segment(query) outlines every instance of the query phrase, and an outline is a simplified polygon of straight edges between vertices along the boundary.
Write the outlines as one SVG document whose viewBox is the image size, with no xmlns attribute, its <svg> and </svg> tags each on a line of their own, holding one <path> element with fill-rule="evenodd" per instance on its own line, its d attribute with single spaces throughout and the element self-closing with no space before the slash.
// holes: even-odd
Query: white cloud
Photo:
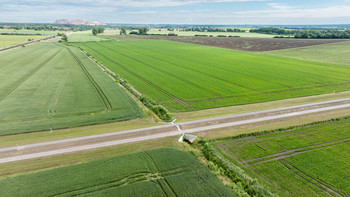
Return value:
<svg viewBox="0 0 350 197">
<path fill-rule="evenodd" d="M 98 1 L 94 0 L 75 0 L 77 1 L 65 0 L 56 1 L 50 0 L 0 0 L 0 21 L 9 22 L 52 22 L 58 18 L 83 18 L 95 21 L 132 23 L 161 23 L 192 24 L 321 24 L 327 23 L 331 24 L 338 23 L 349 23 L 350 19 L 350 5 L 347 3 L 340 5 L 316 9 L 296 7 L 301 5 L 290 6 L 284 3 L 276 3 L 272 0 L 157 0 L 102 0 Z M 176 9 L 166 10 L 162 11 L 161 7 L 181 6 L 225 2 L 257 2 L 259 1 L 266 1 L 267 8 L 263 9 L 253 8 L 249 11 L 228 11 L 224 12 L 214 11 L 210 8 L 203 6 L 199 8 L 203 10 L 193 10 L 189 11 Z"/>
</svg>

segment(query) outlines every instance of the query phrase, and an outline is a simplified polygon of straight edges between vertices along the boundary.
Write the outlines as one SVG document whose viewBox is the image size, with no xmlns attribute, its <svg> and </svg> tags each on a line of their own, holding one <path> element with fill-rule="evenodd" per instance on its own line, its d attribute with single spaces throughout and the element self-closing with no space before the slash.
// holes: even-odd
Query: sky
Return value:
<svg viewBox="0 0 350 197">
<path fill-rule="evenodd" d="M 57 1 L 49 0 L 0 0 L 0 22 L 35 23 L 52 23 L 57 19 L 65 18 L 72 19 L 76 18 L 109 23 L 150 24 L 200 24 L 237 25 L 241 24 L 287 25 L 330 24 L 350 24 L 350 0 L 157 0 L 61 0 Z"/>
</svg>

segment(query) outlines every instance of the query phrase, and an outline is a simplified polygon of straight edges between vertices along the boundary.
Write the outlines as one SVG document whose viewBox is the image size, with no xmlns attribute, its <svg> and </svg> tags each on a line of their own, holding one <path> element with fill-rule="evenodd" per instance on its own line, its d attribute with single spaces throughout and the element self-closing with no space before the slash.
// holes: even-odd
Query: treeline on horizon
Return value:
<svg viewBox="0 0 350 197">
<path fill-rule="evenodd" d="M 0 23 L 0 29 L 6 29 L 25 30 L 45 31 L 85 31 L 94 29 L 97 26 L 84 25 L 64 24 L 47 24 L 27 23 Z"/>
<path fill-rule="evenodd" d="M 286 38 L 285 35 L 288 38 L 303 38 L 308 39 L 306 38 L 313 39 L 349 39 L 350 37 L 350 30 L 325 29 L 318 30 L 314 29 L 305 29 L 307 30 L 299 29 L 284 29 L 272 27 L 264 27 L 256 29 L 251 29 L 250 32 L 255 33 L 265 34 L 282 35 L 280 36 L 275 36 L 275 38 Z"/>
</svg>

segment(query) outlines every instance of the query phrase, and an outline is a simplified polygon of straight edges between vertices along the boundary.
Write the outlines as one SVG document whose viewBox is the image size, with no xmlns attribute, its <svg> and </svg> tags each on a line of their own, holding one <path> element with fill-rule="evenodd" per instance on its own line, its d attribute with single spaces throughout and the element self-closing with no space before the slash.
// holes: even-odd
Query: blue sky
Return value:
<svg viewBox="0 0 350 197">
<path fill-rule="evenodd" d="M 350 24 L 350 0 L 252 0 L 150 0 L 62 0 L 58 1 L 48 0 L 0 0 L 0 22 L 25 22 L 50 23 L 61 18 L 76 18 L 113 23 L 161 24 Z"/>
</svg>

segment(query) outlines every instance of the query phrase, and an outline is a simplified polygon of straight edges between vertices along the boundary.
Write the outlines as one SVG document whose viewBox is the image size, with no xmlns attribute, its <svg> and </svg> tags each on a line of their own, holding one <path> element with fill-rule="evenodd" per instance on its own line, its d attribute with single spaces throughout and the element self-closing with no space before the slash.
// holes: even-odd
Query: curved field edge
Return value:
<svg viewBox="0 0 350 197">
<path fill-rule="evenodd" d="M 272 188 L 271 191 L 283 196 L 308 196 L 312 195 L 323 196 L 348 196 L 350 191 L 348 174 L 350 173 L 350 168 L 349 161 L 350 157 L 348 149 L 349 149 L 350 137 L 349 132 L 350 116 L 337 118 L 326 121 L 315 122 L 303 125 L 285 128 L 242 135 L 238 136 L 212 140 L 207 141 L 215 147 L 217 152 L 222 155 L 234 165 L 239 166 L 252 177 L 256 177 L 260 182 Z"/>
<path fill-rule="evenodd" d="M 97 42 L 74 43 L 87 51 L 121 77 L 125 79 L 141 92 L 174 112 L 199 110 L 213 108 L 269 101 L 336 92 L 348 90 L 350 86 L 349 78 L 350 68 L 345 66 L 326 64 L 280 57 L 196 45 L 166 41 L 150 40 L 146 41 Z"/>
<path fill-rule="evenodd" d="M 0 188 L 2 192 L 2 196 L 51 196 L 55 195 L 66 196 L 79 195 L 128 196 L 152 195 L 161 196 L 211 196 L 215 195 L 226 196 L 235 196 L 232 192 L 221 183 L 219 179 L 215 176 L 191 154 L 187 152 L 180 151 L 174 148 L 165 148 L 161 149 L 152 150 L 95 161 L 28 174 L 11 177 L 0 180 Z"/>
<path fill-rule="evenodd" d="M 4 135 L 54 129 L 69 128 L 79 126 L 118 121 L 127 120 L 143 117 L 143 112 L 138 106 L 117 83 L 112 80 L 108 75 L 83 53 L 74 47 L 68 47 L 52 43 L 41 43 L 1 54 L 3 60 L 0 67 L 3 75 L 8 77 L 2 77 L 3 86 L 0 89 L 4 93 L 0 99 L 1 113 L 8 115 L 0 119 L 0 135 Z M 41 60 L 40 67 L 36 66 Z M 41 54 L 45 51 L 45 55 Z"/>
<path fill-rule="evenodd" d="M 329 44 L 325 44 L 314 46 L 303 47 L 292 49 L 277 50 L 273 51 L 265 52 L 265 54 L 275 55 L 280 56 L 293 58 L 312 61 L 325 63 L 342 65 L 346 65 L 350 66 L 350 61 L 348 57 L 349 56 L 350 48 L 350 41 L 347 41 L 343 42 Z"/>
</svg>

